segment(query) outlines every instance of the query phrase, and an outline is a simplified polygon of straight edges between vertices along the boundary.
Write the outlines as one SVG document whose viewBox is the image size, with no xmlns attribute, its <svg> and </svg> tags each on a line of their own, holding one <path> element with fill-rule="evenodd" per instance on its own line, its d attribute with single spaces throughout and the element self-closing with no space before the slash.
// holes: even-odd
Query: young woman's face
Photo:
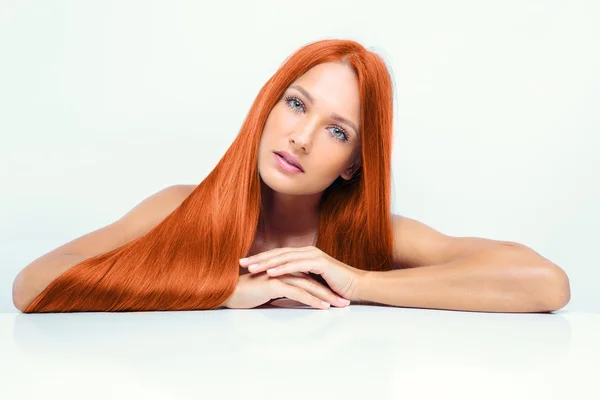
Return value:
<svg viewBox="0 0 600 400">
<path fill-rule="evenodd" d="M 357 77 L 350 68 L 340 63 L 324 63 L 313 67 L 289 86 L 270 112 L 266 122 L 259 146 L 258 157 L 258 169 L 263 181 L 276 192 L 303 195 L 322 192 L 340 176 L 349 180 L 360 162 L 360 101 Z M 286 151 L 298 159 L 304 172 L 290 173 L 280 166 L 275 152 Z M 347 120 L 342 122 L 337 116 Z"/>
</svg>

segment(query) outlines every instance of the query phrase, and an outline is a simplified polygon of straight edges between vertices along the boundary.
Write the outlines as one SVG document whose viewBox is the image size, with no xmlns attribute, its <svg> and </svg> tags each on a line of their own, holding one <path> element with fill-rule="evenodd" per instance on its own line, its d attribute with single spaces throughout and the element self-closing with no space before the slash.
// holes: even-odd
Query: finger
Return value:
<svg viewBox="0 0 600 400">
<path fill-rule="evenodd" d="M 279 253 L 278 255 L 274 255 L 270 257 L 262 259 L 253 259 L 250 265 L 247 265 L 248 271 L 252 273 L 259 273 L 282 264 L 305 257 L 306 253 L 304 252 L 293 250 L 288 251 Z"/>
<path fill-rule="evenodd" d="M 277 248 L 273 249 L 260 253 L 254 255 L 246 258 L 239 259 L 241 266 L 247 266 L 261 261 L 268 258 L 291 250 L 288 246 L 283 248 Z"/>
<path fill-rule="evenodd" d="M 319 309 L 328 309 L 331 305 L 324 301 L 302 289 L 286 283 L 279 279 L 273 279 L 269 281 L 273 291 L 272 298 L 284 296 L 285 297 Z"/>
<path fill-rule="evenodd" d="M 318 298 L 338 307 L 345 307 L 350 304 L 350 301 L 342 298 L 327 287 L 308 277 L 300 277 L 289 275 L 284 275 L 277 278 L 286 283 L 303 289 Z"/>
<path fill-rule="evenodd" d="M 308 247 L 294 248 L 287 247 L 283 248 L 276 248 L 265 252 L 259 253 L 250 257 L 238 260 L 241 267 L 247 267 L 253 264 L 258 263 L 262 263 L 275 257 L 288 253 L 300 253 L 312 250 L 312 247 Z"/>
<path fill-rule="evenodd" d="M 286 276 L 291 275 L 289 276 L 305 277 L 310 278 L 309 275 L 306 274 L 301 272 L 293 272 L 295 273 L 286 274 Z"/>
<path fill-rule="evenodd" d="M 324 274 L 323 263 L 321 263 L 319 258 L 303 258 L 296 260 L 288 260 L 285 264 L 281 265 L 281 264 L 271 268 L 267 268 L 266 270 L 269 276 L 277 276 L 294 272 L 298 272 L 311 273 L 320 275 Z"/>
</svg>

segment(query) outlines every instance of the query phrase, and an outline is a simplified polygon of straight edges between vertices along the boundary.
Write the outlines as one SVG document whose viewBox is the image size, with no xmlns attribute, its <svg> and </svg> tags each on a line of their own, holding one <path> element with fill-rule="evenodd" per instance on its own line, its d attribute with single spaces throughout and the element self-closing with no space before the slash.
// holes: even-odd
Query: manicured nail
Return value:
<svg viewBox="0 0 600 400">
<path fill-rule="evenodd" d="M 259 264 L 258 263 L 254 263 L 256 264 L 253 264 L 249 266 L 248 267 L 249 271 L 254 272 L 252 271 L 256 270 Z"/>
<path fill-rule="evenodd" d="M 243 258 L 239 259 L 240 263 L 243 263 L 248 261 L 248 258 Z"/>
</svg>

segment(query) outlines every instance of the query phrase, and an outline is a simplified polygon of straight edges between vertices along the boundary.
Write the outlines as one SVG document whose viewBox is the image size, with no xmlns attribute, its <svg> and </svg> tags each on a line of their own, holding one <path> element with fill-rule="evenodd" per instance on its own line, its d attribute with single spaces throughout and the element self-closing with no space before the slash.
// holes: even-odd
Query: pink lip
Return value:
<svg viewBox="0 0 600 400">
<path fill-rule="evenodd" d="M 284 151 L 276 151 L 275 153 L 279 154 L 282 157 L 290 164 L 297 166 L 298 168 L 304 172 L 303 168 L 298 159 L 292 155 L 288 152 Z"/>
<path fill-rule="evenodd" d="M 304 173 L 298 168 L 286 162 L 284 158 L 280 156 L 276 153 L 273 153 L 275 160 L 279 167 L 286 171 L 286 172 L 293 173 Z"/>
</svg>

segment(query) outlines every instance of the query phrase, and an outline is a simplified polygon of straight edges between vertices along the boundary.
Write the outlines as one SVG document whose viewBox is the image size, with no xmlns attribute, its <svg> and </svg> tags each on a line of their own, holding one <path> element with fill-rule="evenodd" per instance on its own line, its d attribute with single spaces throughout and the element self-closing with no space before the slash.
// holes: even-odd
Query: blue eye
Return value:
<svg viewBox="0 0 600 400">
<path fill-rule="evenodd" d="M 298 99 L 294 97 L 286 97 L 286 104 L 296 112 L 300 112 L 298 109 L 291 105 L 290 106 L 290 102 L 294 101 L 303 106 L 302 102 Z"/>
<path fill-rule="evenodd" d="M 289 96 L 285 98 L 285 104 L 295 112 L 300 113 L 304 111 L 305 106 L 301 100 L 294 96 Z M 338 129 L 339 136 L 332 132 L 332 137 L 337 140 L 341 142 L 348 142 L 349 138 L 345 130 L 338 126 L 334 126 L 327 129 Z M 300 109 L 296 107 L 302 107 Z M 292 104 L 296 103 L 296 105 Z"/>
</svg>

